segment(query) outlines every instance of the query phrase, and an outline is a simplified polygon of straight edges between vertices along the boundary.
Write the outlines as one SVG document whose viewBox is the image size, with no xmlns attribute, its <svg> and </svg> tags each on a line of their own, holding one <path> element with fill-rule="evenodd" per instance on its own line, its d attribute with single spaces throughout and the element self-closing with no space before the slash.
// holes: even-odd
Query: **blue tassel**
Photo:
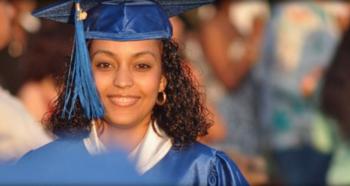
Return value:
<svg viewBox="0 0 350 186">
<path fill-rule="evenodd" d="M 69 71 L 66 87 L 64 106 L 63 108 L 62 117 L 65 118 L 71 119 L 71 118 L 75 111 L 74 109 L 76 105 L 77 101 L 79 101 L 83 109 L 85 116 L 89 119 L 95 119 L 103 117 L 104 113 L 104 109 L 100 101 L 94 81 L 91 66 L 89 54 L 86 44 L 84 32 L 84 28 L 83 21 L 86 17 L 86 12 L 82 12 L 80 8 L 79 0 L 76 0 L 75 21 L 75 37 L 72 56 L 71 61 L 71 65 Z"/>
</svg>

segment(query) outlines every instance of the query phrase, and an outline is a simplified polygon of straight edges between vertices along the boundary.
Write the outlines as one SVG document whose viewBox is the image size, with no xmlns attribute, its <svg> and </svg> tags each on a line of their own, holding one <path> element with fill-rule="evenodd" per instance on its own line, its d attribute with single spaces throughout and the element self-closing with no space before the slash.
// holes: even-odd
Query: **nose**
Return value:
<svg viewBox="0 0 350 186">
<path fill-rule="evenodd" d="M 125 88 L 132 87 L 134 82 L 133 83 L 132 73 L 126 68 L 120 68 L 116 71 L 115 75 L 113 85 L 119 88 Z"/>
</svg>

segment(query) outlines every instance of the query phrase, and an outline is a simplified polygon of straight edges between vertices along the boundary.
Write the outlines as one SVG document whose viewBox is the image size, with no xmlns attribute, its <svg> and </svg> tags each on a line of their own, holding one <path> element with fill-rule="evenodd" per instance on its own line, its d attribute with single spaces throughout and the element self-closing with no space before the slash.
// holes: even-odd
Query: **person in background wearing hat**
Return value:
<svg viewBox="0 0 350 186">
<path fill-rule="evenodd" d="M 0 86 L 0 165 L 14 162 L 24 154 L 30 150 L 34 149 L 51 141 L 51 139 L 45 132 L 38 123 L 33 120 L 19 101 Z M 6 47 L 10 39 L 12 30 L 11 23 L 15 13 L 14 9 L 10 3 L 6 1 L 0 0 L 0 50 Z"/>
<path fill-rule="evenodd" d="M 129 1 L 63 1 L 50 5 L 35 12 L 35 16 L 62 22 L 75 24 L 75 39 L 71 63 L 68 66 L 65 80 L 48 124 L 59 139 L 26 155 L 19 163 L 23 163 L 40 159 L 45 169 L 55 169 L 55 162 L 65 155 L 69 154 L 72 147 L 76 150 L 89 155 L 95 155 L 121 148 L 127 152 L 141 175 L 162 178 L 168 178 L 171 184 L 198 185 L 244 185 L 248 184 L 233 161 L 228 158 L 224 153 L 201 144 L 196 141 L 199 136 L 206 135 L 210 122 L 207 118 L 208 112 L 196 82 L 189 68 L 179 56 L 177 44 L 170 39 L 172 35 L 172 28 L 168 18 L 212 1 L 208 0 L 193 0 L 189 1 L 165 0 L 151 1 L 147 0 Z"/>
</svg>

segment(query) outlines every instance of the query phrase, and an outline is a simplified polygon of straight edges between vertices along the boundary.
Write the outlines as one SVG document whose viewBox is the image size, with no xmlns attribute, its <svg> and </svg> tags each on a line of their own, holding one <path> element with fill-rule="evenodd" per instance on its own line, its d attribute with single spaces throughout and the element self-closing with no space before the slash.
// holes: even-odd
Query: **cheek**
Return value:
<svg viewBox="0 0 350 186">
<path fill-rule="evenodd" d="M 143 93 L 149 97 L 153 97 L 152 98 L 153 101 L 157 96 L 159 89 L 161 76 L 159 72 L 145 76 L 138 76 L 136 81 L 134 82 L 137 83 L 137 87 L 139 87 Z"/>
<path fill-rule="evenodd" d="M 108 88 L 109 87 L 114 86 L 112 85 L 113 81 L 113 77 L 112 75 L 108 73 L 94 72 L 93 73 L 97 90 L 101 96 Z"/>
</svg>

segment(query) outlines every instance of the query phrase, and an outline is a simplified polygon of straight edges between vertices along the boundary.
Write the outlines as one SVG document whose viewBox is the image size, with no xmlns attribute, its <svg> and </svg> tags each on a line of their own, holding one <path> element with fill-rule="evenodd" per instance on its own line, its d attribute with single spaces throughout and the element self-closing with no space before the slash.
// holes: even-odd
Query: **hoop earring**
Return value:
<svg viewBox="0 0 350 186">
<path fill-rule="evenodd" d="M 159 94 L 158 94 L 156 102 L 157 105 L 161 106 L 165 104 L 167 98 L 165 92 L 163 91 L 159 93 L 163 95 L 161 97 L 163 98 L 159 99 L 160 98 Z"/>
</svg>

